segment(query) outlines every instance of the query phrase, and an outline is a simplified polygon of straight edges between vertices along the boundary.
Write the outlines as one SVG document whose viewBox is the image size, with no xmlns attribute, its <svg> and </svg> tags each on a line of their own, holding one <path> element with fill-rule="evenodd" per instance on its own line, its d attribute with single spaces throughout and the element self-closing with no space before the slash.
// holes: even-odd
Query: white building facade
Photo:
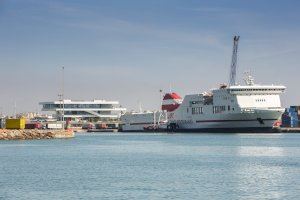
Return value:
<svg viewBox="0 0 300 200">
<path fill-rule="evenodd" d="M 61 101 L 43 102 L 38 103 L 42 106 L 42 111 L 47 111 L 54 112 L 58 120 L 61 120 L 64 116 L 65 120 L 80 121 L 80 120 L 85 121 L 97 122 L 100 121 L 105 122 L 114 121 L 118 121 L 122 113 L 126 113 L 126 108 L 121 107 L 118 101 L 95 100 L 89 101 L 85 101 L 63 100 L 59 100 Z"/>
</svg>

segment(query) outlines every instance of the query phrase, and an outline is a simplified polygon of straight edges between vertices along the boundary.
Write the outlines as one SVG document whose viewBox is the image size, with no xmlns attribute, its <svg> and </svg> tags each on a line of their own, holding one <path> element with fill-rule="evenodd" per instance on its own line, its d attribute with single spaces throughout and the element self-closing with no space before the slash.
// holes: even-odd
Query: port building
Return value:
<svg viewBox="0 0 300 200">
<path fill-rule="evenodd" d="M 77 121 L 81 121 L 100 122 L 98 121 L 107 122 L 118 121 L 122 113 L 126 113 L 126 108 L 121 107 L 118 101 L 95 100 L 89 101 L 66 100 L 62 100 L 47 102 L 42 102 L 38 103 L 42 106 L 42 111 L 47 111 L 54 112 L 55 117 L 59 120 L 63 118 L 66 120 Z"/>
</svg>

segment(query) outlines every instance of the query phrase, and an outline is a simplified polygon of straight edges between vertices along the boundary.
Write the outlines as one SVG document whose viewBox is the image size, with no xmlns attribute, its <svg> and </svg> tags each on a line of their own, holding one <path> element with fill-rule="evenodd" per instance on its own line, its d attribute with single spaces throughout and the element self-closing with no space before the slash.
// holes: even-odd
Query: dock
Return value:
<svg viewBox="0 0 300 200">
<path fill-rule="evenodd" d="M 300 127 L 295 128 L 297 127 L 294 128 L 290 127 L 283 127 L 279 129 L 281 133 L 300 133 Z"/>
<path fill-rule="evenodd" d="M 87 132 L 92 133 L 92 132 L 96 133 L 100 133 L 98 132 L 102 133 L 106 133 L 110 132 L 110 133 L 114 132 L 118 132 L 118 129 L 88 129 Z"/>
<path fill-rule="evenodd" d="M 0 140 L 23 140 L 42 139 L 58 139 L 73 138 L 74 136 L 74 132 L 71 130 L 47 130 L 29 129 L 0 129 Z"/>
</svg>

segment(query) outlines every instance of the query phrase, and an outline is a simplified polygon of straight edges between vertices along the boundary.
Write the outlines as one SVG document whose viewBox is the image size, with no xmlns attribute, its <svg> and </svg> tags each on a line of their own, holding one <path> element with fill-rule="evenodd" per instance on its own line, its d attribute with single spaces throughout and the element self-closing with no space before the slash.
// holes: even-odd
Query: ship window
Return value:
<svg viewBox="0 0 300 200">
<path fill-rule="evenodd" d="M 226 111 L 226 106 L 214 106 L 213 109 L 213 113 L 221 113 L 225 111 Z"/>
<path fill-rule="evenodd" d="M 192 108 L 192 112 L 193 116 L 195 114 L 203 114 L 203 110 L 202 107 L 195 107 L 197 108 Z"/>
<path fill-rule="evenodd" d="M 228 111 L 230 111 L 230 106 L 228 104 Z"/>
</svg>

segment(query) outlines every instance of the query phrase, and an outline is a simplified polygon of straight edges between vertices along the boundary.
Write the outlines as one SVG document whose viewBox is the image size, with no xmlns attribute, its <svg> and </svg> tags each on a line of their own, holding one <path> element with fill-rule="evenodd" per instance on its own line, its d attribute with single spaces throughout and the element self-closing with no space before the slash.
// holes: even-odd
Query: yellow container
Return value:
<svg viewBox="0 0 300 200">
<path fill-rule="evenodd" d="M 21 119 L 6 119 L 6 129 L 25 129 L 25 125 L 26 121 L 24 118 L 19 118 Z"/>
</svg>

